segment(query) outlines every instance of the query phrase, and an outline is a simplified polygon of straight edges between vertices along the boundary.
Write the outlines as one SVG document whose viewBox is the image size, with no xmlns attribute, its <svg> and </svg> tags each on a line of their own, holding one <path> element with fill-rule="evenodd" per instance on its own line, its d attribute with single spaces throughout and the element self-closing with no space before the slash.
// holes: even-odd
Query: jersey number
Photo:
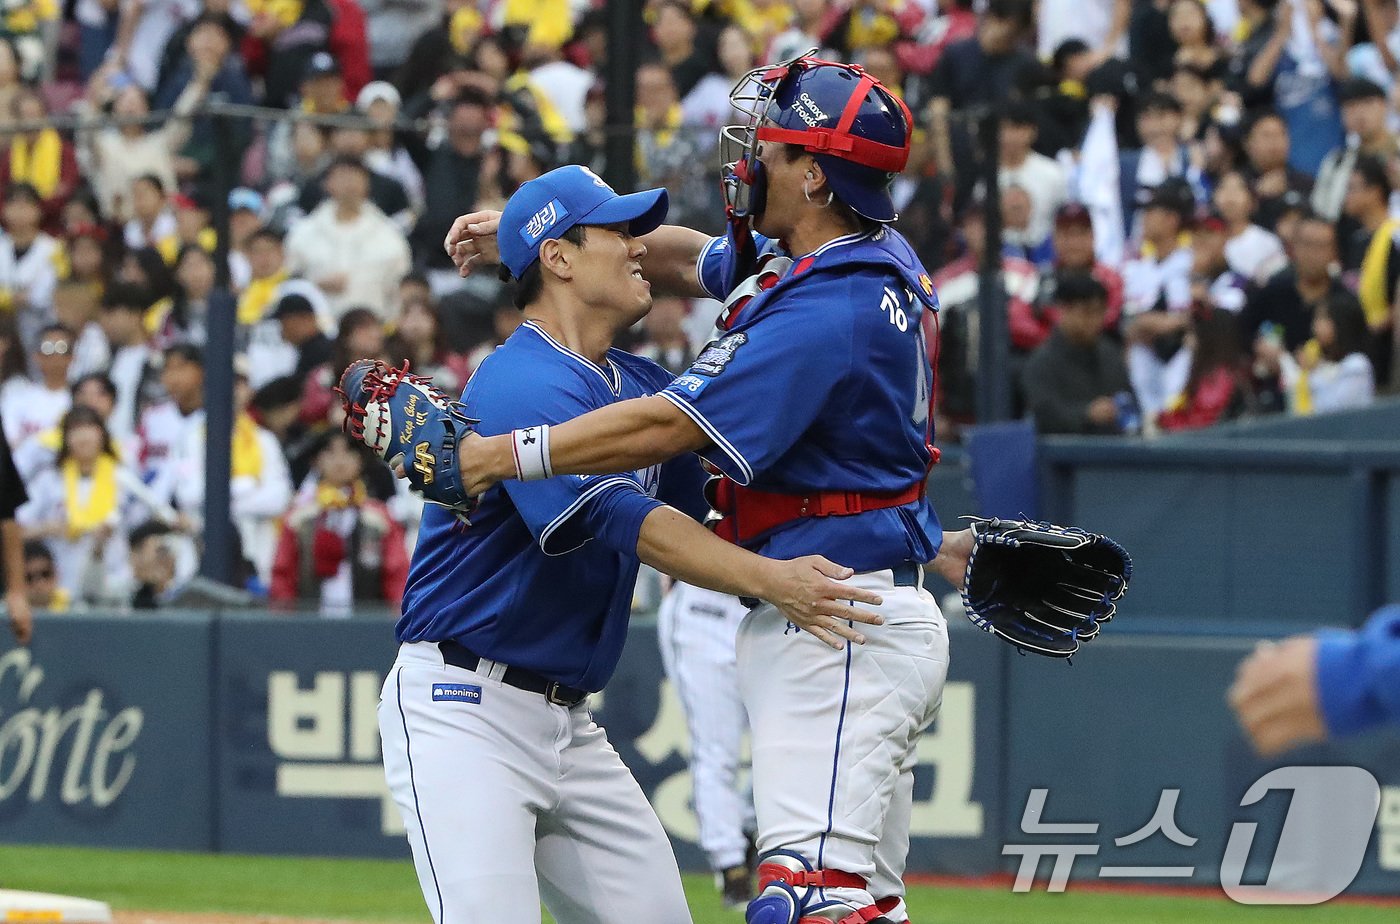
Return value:
<svg viewBox="0 0 1400 924">
<path fill-rule="evenodd" d="M 917 373 L 915 402 L 910 418 L 916 427 L 926 427 L 929 414 L 931 397 L 930 370 L 930 363 L 923 326 L 919 325 L 916 329 L 915 344 L 915 358 Z"/>
<path fill-rule="evenodd" d="M 900 332 L 907 332 L 909 324 L 908 317 L 903 308 L 898 294 L 887 286 L 883 292 L 881 308 L 888 316 L 889 323 L 897 327 Z"/>
</svg>

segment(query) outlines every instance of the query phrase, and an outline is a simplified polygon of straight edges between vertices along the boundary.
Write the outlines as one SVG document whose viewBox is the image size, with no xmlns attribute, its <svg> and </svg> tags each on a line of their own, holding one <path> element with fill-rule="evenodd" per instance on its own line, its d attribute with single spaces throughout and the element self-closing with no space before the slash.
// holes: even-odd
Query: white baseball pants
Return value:
<svg viewBox="0 0 1400 924">
<path fill-rule="evenodd" d="M 483 660 L 474 672 L 445 664 L 435 643 L 403 644 L 382 690 L 379 718 L 387 783 L 403 815 L 421 888 L 435 924 L 539 924 L 541 899 L 559 924 L 691 924 L 672 846 L 644 794 L 584 705 L 568 709 L 500 682 L 505 665 Z"/>
<path fill-rule="evenodd" d="M 744 864 L 748 845 L 746 833 L 755 827 L 751 794 L 739 788 L 742 742 L 749 723 L 738 690 L 735 642 L 738 628 L 749 609 L 732 596 L 678 582 L 665 597 L 658 611 L 658 640 L 665 672 L 677 691 L 685 715 L 691 751 L 689 764 L 701 847 L 714 870 L 719 871 Z"/>
<path fill-rule="evenodd" d="M 740 687 L 752 727 L 754 792 L 760 854 L 781 847 L 802 854 L 814 868 L 842 870 L 866 878 L 869 890 L 825 889 L 821 897 L 865 907 L 873 900 L 904 895 L 902 880 L 908 847 L 915 747 L 919 736 L 936 716 L 949 664 L 947 628 L 934 597 L 921 587 L 895 587 L 890 570 L 858 574 L 845 583 L 879 592 L 885 603 L 871 609 L 885 619 L 882 626 L 857 625 L 867 642 L 837 651 L 789 625 L 772 605 L 759 605 L 742 623 L 737 640 Z"/>
</svg>

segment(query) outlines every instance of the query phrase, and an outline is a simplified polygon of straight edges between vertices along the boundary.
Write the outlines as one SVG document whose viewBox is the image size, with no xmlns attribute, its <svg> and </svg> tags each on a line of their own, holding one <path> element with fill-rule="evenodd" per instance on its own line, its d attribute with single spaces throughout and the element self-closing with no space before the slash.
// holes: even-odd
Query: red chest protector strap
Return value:
<svg viewBox="0 0 1400 924">
<path fill-rule="evenodd" d="M 788 522 L 811 517 L 845 516 L 906 505 L 923 498 L 926 486 L 922 481 L 896 493 L 812 491 L 802 495 L 767 492 L 742 486 L 727 477 L 721 477 L 715 484 L 713 507 L 724 517 L 715 526 L 716 534 L 730 542 L 744 544 Z"/>
</svg>

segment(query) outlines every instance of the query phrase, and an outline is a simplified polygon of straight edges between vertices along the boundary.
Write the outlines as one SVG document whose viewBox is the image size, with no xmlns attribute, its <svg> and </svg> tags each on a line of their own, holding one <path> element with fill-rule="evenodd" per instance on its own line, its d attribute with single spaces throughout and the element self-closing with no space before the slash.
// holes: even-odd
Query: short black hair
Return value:
<svg viewBox="0 0 1400 924">
<path fill-rule="evenodd" d="M 1033 23 L 1033 9 L 1030 0 L 989 0 L 983 15 L 1003 19 L 1011 20 L 1017 24 L 1019 28 L 1026 29 L 1030 28 Z"/>
<path fill-rule="evenodd" d="M 1301 225 L 1306 223 L 1324 225 L 1336 235 L 1336 225 L 1325 216 L 1319 213 L 1307 205 L 1303 205 L 1298 210 L 1299 214 L 1296 220 L 1296 225 Z"/>
<path fill-rule="evenodd" d="M 431 288 L 430 282 L 426 272 L 420 269 L 413 269 L 400 280 L 400 285 L 409 284 L 419 285 Z"/>
<path fill-rule="evenodd" d="M 300 402 L 303 388 L 301 379 L 293 375 L 286 375 L 270 380 L 255 392 L 250 402 L 250 406 L 262 412 Z"/>
<path fill-rule="evenodd" d="M 371 176 L 371 170 L 361 158 L 351 155 L 343 154 L 335 157 L 326 168 L 325 175 L 327 176 L 338 167 L 349 167 L 357 170 L 363 173 L 367 178 Z"/>
<path fill-rule="evenodd" d="M 378 456 L 364 444 L 352 437 L 340 427 L 332 427 L 316 437 L 312 444 L 309 459 L 316 460 L 333 445 L 339 443 L 360 459 L 363 471 L 368 473 L 379 460 Z"/>
<path fill-rule="evenodd" d="M 1056 278 L 1055 301 L 1061 304 L 1096 301 L 1107 303 L 1107 291 L 1103 284 L 1089 273 L 1081 271 L 1060 273 Z"/>
<path fill-rule="evenodd" d="M 1034 106 L 1028 101 L 1016 99 L 1005 101 L 1000 108 L 1000 121 L 1004 124 L 1025 125 L 1035 127 L 1038 123 Z"/>
<path fill-rule="evenodd" d="M 53 563 L 55 559 L 50 547 L 42 539 L 28 539 L 23 544 L 23 560 L 27 562 L 31 560 L 41 560 Z"/>
<path fill-rule="evenodd" d="M 273 228 L 266 226 L 262 226 L 250 234 L 247 240 L 249 244 L 258 240 L 265 240 L 270 241 L 280 246 L 284 243 L 285 238 L 284 234 Z"/>
<path fill-rule="evenodd" d="M 117 310 L 122 309 L 131 310 L 139 313 L 145 311 L 149 304 L 150 300 L 144 288 L 132 284 L 115 282 L 105 288 L 102 299 L 102 309 L 107 310 Z"/>
<path fill-rule="evenodd" d="M 172 528 L 164 522 L 157 520 L 148 520 L 135 528 L 129 533 L 128 542 L 130 549 L 137 549 L 149 539 L 166 536 L 173 532 Z"/>
<path fill-rule="evenodd" d="M 1179 100 L 1170 94 L 1159 92 L 1151 92 L 1146 95 L 1138 106 L 1138 116 L 1151 112 L 1169 112 L 1180 114 L 1184 111 Z"/>
<path fill-rule="evenodd" d="M 167 361 L 174 356 L 202 367 L 204 363 L 204 353 L 202 348 L 196 344 L 188 341 L 183 341 L 168 346 L 163 353 L 163 357 Z"/>
<path fill-rule="evenodd" d="M 64 336 L 71 342 L 76 340 L 76 334 L 73 329 L 60 323 L 50 323 L 41 328 L 39 335 L 40 339 L 51 334 L 60 334 Z"/>
<path fill-rule="evenodd" d="M 17 200 L 27 200 L 41 207 L 44 201 L 34 185 L 26 182 L 11 182 L 4 188 L 4 202 L 8 203 Z"/>
<path fill-rule="evenodd" d="M 1260 124 L 1271 119 L 1276 120 L 1282 124 L 1286 133 L 1288 129 L 1287 122 L 1283 115 L 1274 108 L 1266 106 L 1261 106 L 1250 111 L 1247 115 L 1243 127 L 1242 134 L 1247 137 Z"/>
<path fill-rule="evenodd" d="M 1393 189 L 1385 163 L 1381 158 L 1373 155 L 1363 155 L 1358 157 L 1353 168 L 1353 172 L 1365 186 L 1381 191 L 1383 200 L 1389 200 Z"/>
<path fill-rule="evenodd" d="M 109 397 L 113 399 L 117 398 L 117 390 L 115 384 L 108 374 L 102 372 L 91 372 L 80 377 L 71 384 L 70 393 L 74 395 L 85 385 L 90 382 L 96 382 Z"/>
<path fill-rule="evenodd" d="M 543 285 L 543 272 L 537 258 L 524 271 L 521 277 L 515 280 L 514 304 L 516 308 L 522 310 L 540 297 Z M 585 244 L 585 225 L 573 225 L 557 238 L 581 247 Z M 509 281 L 513 278 L 508 268 L 503 264 L 500 271 L 501 281 Z"/>
<path fill-rule="evenodd" d="M 485 109 L 490 109 L 495 102 L 491 95 L 477 87 L 465 87 L 458 92 L 451 102 L 448 111 L 464 105 Z"/>
<path fill-rule="evenodd" d="M 1070 59 L 1081 54 L 1092 52 L 1092 48 L 1084 41 L 1078 38 L 1071 38 L 1062 42 L 1054 49 L 1052 57 L 1052 66 L 1055 72 L 1062 76 Z"/>
<path fill-rule="evenodd" d="M 132 181 L 133 185 L 144 182 L 150 184 L 163 196 L 167 195 L 168 191 L 165 186 L 164 182 L 160 176 L 154 173 L 145 173 L 138 176 Z"/>
</svg>

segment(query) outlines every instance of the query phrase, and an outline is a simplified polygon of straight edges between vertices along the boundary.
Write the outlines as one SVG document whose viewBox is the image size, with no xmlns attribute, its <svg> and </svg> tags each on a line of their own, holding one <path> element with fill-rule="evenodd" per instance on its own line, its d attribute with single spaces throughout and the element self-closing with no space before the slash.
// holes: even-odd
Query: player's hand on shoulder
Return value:
<svg viewBox="0 0 1400 924">
<path fill-rule="evenodd" d="M 838 565 L 819 555 L 813 555 L 791 560 L 772 562 L 769 587 L 762 597 L 776 607 L 792 623 L 836 650 L 843 649 L 847 641 L 863 645 L 865 638 L 850 622 L 879 625 L 883 622 L 878 615 L 853 605 L 857 603 L 879 605 L 883 601 L 878 593 L 838 583 L 854 575 L 852 569 Z"/>
<path fill-rule="evenodd" d="M 479 210 L 459 217 L 455 220 L 444 241 L 445 249 L 462 277 L 468 276 L 478 265 L 499 263 L 499 257 L 496 238 L 501 212 L 494 210 Z"/>
</svg>

